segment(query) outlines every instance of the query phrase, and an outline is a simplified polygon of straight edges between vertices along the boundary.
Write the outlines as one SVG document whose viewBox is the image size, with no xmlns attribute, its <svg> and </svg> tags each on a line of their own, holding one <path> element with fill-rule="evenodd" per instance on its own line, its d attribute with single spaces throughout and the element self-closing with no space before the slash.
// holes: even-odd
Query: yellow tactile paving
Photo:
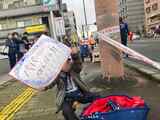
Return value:
<svg viewBox="0 0 160 120">
<path fill-rule="evenodd" d="M 12 120 L 16 112 L 22 108 L 22 106 L 26 104 L 33 96 L 34 95 L 35 95 L 37 91 L 31 88 L 28 88 L 17 97 L 9 104 L 5 107 L 3 109 L 0 113 L 0 120 Z"/>
</svg>

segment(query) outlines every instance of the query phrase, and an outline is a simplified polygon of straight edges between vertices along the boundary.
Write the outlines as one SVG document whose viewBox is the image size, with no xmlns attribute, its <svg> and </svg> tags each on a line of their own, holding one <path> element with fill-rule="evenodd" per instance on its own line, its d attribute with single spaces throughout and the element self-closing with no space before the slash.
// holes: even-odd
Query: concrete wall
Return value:
<svg viewBox="0 0 160 120">
<path fill-rule="evenodd" d="M 114 2 L 115 0 L 112 1 L 112 2 L 109 0 L 96 0 L 96 11 L 97 21 L 98 29 L 100 30 L 105 28 L 111 26 L 115 25 L 116 22 L 118 25 L 118 17 L 119 19 L 118 12 L 118 7 L 117 9 L 118 5 L 118 2 Z"/>
<path fill-rule="evenodd" d="M 121 52 L 117 49 L 106 42 L 107 41 L 101 40 L 104 38 L 101 38 L 99 48 L 100 48 L 101 64 L 101 68 L 103 77 L 108 79 L 109 80 L 113 78 L 118 78 L 123 76 L 124 75 L 124 71 L 123 64 L 121 57 Z M 119 22 L 118 7 L 118 1 L 116 0 L 96 0 L 96 5 L 97 23 L 98 29 L 100 30 L 108 28 L 115 26 L 119 26 Z M 113 39 L 117 41 L 120 41 L 120 36 L 119 32 L 118 32 L 113 35 L 114 37 Z M 105 40 L 107 40 L 106 38 Z"/>
</svg>

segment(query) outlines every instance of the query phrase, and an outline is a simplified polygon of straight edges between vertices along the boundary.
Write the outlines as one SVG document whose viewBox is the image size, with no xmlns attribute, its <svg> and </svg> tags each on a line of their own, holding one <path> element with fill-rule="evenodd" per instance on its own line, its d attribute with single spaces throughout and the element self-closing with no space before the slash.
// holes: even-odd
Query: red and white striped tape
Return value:
<svg viewBox="0 0 160 120">
<path fill-rule="evenodd" d="M 127 47 L 116 41 L 107 36 L 107 35 L 100 32 L 99 33 L 98 32 L 99 36 L 101 39 L 102 40 L 115 47 L 122 51 L 130 56 L 132 57 L 130 58 L 133 58 L 148 64 L 159 70 L 160 70 L 160 64 L 159 63 L 154 61 L 143 55 L 135 51 L 128 47 Z"/>
</svg>

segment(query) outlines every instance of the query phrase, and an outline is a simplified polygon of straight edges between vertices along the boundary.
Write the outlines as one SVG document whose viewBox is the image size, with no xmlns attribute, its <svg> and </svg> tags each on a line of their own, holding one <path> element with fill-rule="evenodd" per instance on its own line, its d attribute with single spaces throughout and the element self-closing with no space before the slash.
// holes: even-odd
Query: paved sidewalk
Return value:
<svg viewBox="0 0 160 120">
<path fill-rule="evenodd" d="M 59 120 L 63 120 L 61 113 L 57 115 L 55 113 L 56 109 L 55 104 L 55 89 L 53 89 L 43 92 L 39 92 L 33 97 L 31 101 L 27 103 L 26 100 L 24 99 L 25 96 L 26 94 L 28 97 L 28 94 L 24 93 L 24 97 L 23 96 L 23 91 L 25 91 L 26 87 L 26 86 L 14 80 L 6 74 L 7 75 L 2 75 L 0 79 L 0 90 L 1 88 L 0 95 L 0 112 L 5 113 L 4 112 L 4 110 L 7 109 L 10 113 L 14 113 L 13 116 L 15 113 L 14 120 L 25 120 L 29 119 L 34 120 L 43 120 L 47 118 L 47 120 L 53 120 L 51 119 Z M 85 70 L 81 74 L 83 78 L 84 79 L 88 82 L 90 82 L 94 80 L 100 73 L 99 64 L 93 65 L 92 63 L 88 65 L 88 63 L 83 65 Z M 21 102 L 23 102 L 22 104 L 26 102 L 27 104 L 19 111 L 18 110 L 17 107 L 12 107 L 14 106 L 14 102 L 16 102 L 16 106 L 21 106 Z M 90 85 L 92 91 L 99 92 L 103 90 L 94 86 Z M 82 109 L 79 109 L 78 113 L 80 113 Z M 18 111 L 19 112 L 17 114 L 16 111 Z M 21 100 L 23 99 L 25 100 L 23 101 Z M 88 72 L 91 71 L 92 69 L 92 72 Z M 18 99 L 21 98 L 23 98 L 22 99 Z"/>
<path fill-rule="evenodd" d="M 3 74 L 5 75 L 1 75 L 0 80 L 0 85 L 2 85 L 7 82 L 11 80 L 12 80 L 14 79 L 7 74 Z"/>
<path fill-rule="evenodd" d="M 84 65 L 84 71 L 82 72 L 82 76 L 84 80 L 84 81 L 88 83 L 92 92 L 97 92 L 104 96 L 110 95 L 113 94 L 125 94 L 131 96 L 140 96 L 145 99 L 146 103 L 147 102 L 151 109 L 149 116 L 149 120 L 160 120 L 159 111 L 160 111 L 159 104 L 160 99 L 159 94 L 157 91 L 160 91 L 160 84 L 157 84 L 157 82 L 149 81 L 140 74 L 134 71 L 127 68 L 125 68 L 126 74 L 126 80 L 116 80 L 108 81 L 105 79 L 101 79 L 100 65 L 98 64 L 89 63 Z M 56 114 L 55 113 L 56 109 L 55 104 L 55 88 L 50 90 L 42 92 L 42 91 L 33 96 L 31 100 L 22 107 L 18 112 L 16 111 L 14 117 L 13 115 L 13 120 L 64 120 L 62 115 L 60 114 L 62 113 Z M 2 110 L 16 98 L 26 89 L 26 88 L 27 87 L 19 82 L 11 81 L 4 84 L 4 85 L 0 87 L 0 110 Z M 76 112 L 80 113 L 83 109 L 80 109 Z M 20 102 L 22 100 L 16 100 Z"/>
<path fill-rule="evenodd" d="M 8 73 L 10 71 L 9 67 L 10 69 L 9 64 L 9 63 L 8 59 L 0 59 L 0 79 L 1 77 L 2 76 Z"/>
</svg>

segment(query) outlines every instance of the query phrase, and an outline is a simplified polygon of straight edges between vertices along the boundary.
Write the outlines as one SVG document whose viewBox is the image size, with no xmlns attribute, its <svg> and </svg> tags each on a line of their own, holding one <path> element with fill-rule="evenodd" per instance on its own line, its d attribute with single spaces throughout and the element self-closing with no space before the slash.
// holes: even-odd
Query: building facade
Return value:
<svg viewBox="0 0 160 120">
<path fill-rule="evenodd" d="M 119 15 L 124 18 L 127 18 L 127 1 L 125 0 L 119 0 Z"/>
<path fill-rule="evenodd" d="M 135 32 L 139 31 L 142 31 L 144 27 L 145 20 L 144 5 L 144 0 L 119 0 L 119 15 L 124 18 L 125 18 L 129 25 L 130 32 L 131 31 Z"/>
<path fill-rule="evenodd" d="M 148 32 L 152 29 L 154 29 L 158 26 L 160 25 L 160 0 L 144 0 L 145 8 L 145 21 L 146 31 Z"/>
<path fill-rule="evenodd" d="M 46 25 L 47 28 L 50 32 L 51 28 L 51 23 L 50 12 L 48 8 L 43 6 L 42 0 L 0 0 L 0 41 L 5 40 L 9 32 L 10 33 L 15 32 L 15 31 L 21 34 L 25 31 L 27 27 L 38 25 Z M 74 13 L 70 12 L 70 14 L 64 14 L 65 25 L 66 27 L 66 31 L 69 31 L 70 26 L 72 26 L 72 29 L 75 24 L 76 23 L 71 23 L 71 19 L 70 21 L 66 20 L 70 18 L 74 18 Z M 53 7 L 52 5 L 52 10 L 55 17 L 60 17 L 58 12 L 59 10 L 59 9 L 58 5 L 54 5 Z M 63 13 L 68 13 L 66 4 L 63 4 L 62 7 Z M 69 16 L 71 17 L 66 17 Z"/>
<path fill-rule="evenodd" d="M 0 38 L 5 38 L 8 33 L 11 32 L 16 31 L 20 33 L 24 32 L 25 27 L 33 25 L 46 23 L 48 22 L 49 24 L 49 18 L 47 22 L 47 20 L 49 11 L 43 9 L 43 8 L 42 4 L 40 0 L 0 0 Z"/>
</svg>

